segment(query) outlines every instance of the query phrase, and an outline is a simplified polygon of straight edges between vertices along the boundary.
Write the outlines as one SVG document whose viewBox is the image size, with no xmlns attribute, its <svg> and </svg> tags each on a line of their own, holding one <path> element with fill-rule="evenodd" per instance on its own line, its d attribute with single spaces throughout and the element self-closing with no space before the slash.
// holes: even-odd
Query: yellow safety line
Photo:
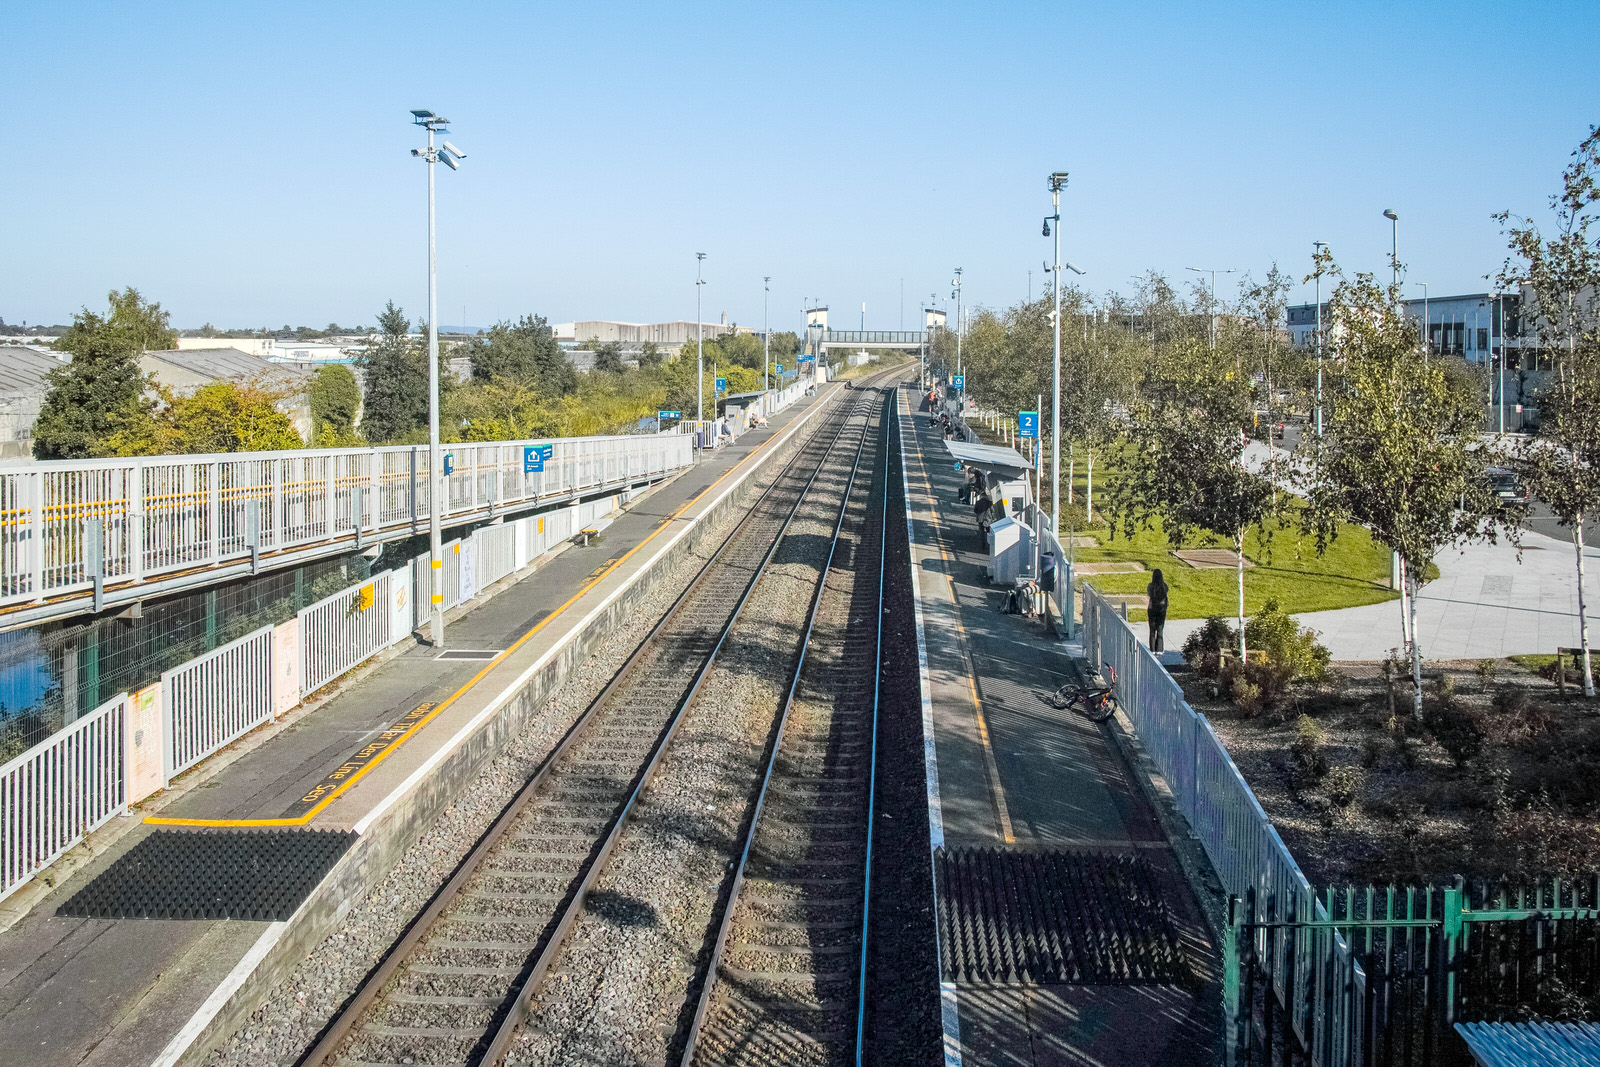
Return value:
<svg viewBox="0 0 1600 1067">
<path fill-rule="evenodd" d="M 343 793 L 362 779 L 474 686 L 488 673 L 560 615 L 598 583 L 615 571 L 703 497 L 710 496 L 717 487 L 748 463 L 765 447 L 779 438 L 777 433 L 752 448 L 747 455 L 704 490 L 696 494 L 668 517 L 637 545 L 584 581 L 573 595 L 487 664 L 469 680 L 417 722 L 385 749 L 302 816 L 264 819 L 200 819 L 151 816 L 143 820 L 146 824 L 176 826 L 211 827 L 269 827 L 306 825 Z"/>
<path fill-rule="evenodd" d="M 907 413 L 911 421 L 912 439 L 916 446 L 918 466 L 928 495 L 929 514 L 936 533 L 935 542 L 950 590 L 955 626 L 958 636 L 958 647 L 967 666 L 966 677 L 970 698 L 976 718 L 980 741 L 1002 838 L 1007 845 L 1016 841 L 981 699 L 976 683 L 976 668 L 970 649 L 970 642 L 961 619 L 961 613 L 950 560 L 942 544 L 939 510 L 918 439 L 908 397 L 902 396 L 906 403 Z"/>
</svg>

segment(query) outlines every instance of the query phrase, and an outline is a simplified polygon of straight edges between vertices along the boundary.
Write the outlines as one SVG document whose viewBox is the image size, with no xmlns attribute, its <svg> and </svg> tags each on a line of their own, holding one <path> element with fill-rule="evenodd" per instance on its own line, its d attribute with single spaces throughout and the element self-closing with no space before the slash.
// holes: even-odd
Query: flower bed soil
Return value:
<svg viewBox="0 0 1600 1067">
<path fill-rule="evenodd" d="M 1193 671 L 1174 671 L 1193 707 L 1207 716 L 1312 885 L 1439 883 L 1460 874 L 1472 879 L 1600 872 L 1600 701 L 1586 701 L 1570 682 L 1562 698 L 1555 683 L 1505 660 L 1497 660 L 1489 677 L 1479 671 L 1479 661 L 1437 661 L 1424 664 L 1425 724 L 1414 721 L 1409 673 L 1393 689 L 1393 706 L 1381 663 L 1335 663 L 1328 683 L 1298 683 L 1272 710 L 1247 718 Z"/>
</svg>

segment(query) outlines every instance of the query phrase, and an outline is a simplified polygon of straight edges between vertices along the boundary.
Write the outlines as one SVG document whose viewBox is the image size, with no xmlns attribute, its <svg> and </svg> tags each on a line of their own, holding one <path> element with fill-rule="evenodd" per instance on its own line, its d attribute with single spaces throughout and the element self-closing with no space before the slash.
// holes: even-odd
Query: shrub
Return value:
<svg viewBox="0 0 1600 1067">
<path fill-rule="evenodd" d="M 1228 686 L 1231 702 L 1247 717 L 1254 717 L 1262 712 L 1267 704 L 1260 687 L 1250 681 L 1241 673 L 1231 677 Z"/>
<path fill-rule="evenodd" d="M 1317 640 L 1317 632 L 1307 627 L 1301 627 L 1294 618 L 1282 610 L 1276 599 L 1268 599 L 1259 611 L 1245 623 L 1246 644 L 1249 649 L 1262 652 L 1272 663 L 1289 668 L 1292 677 L 1320 681 L 1327 676 L 1332 653 Z"/>
<path fill-rule="evenodd" d="M 1497 661 L 1491 658 L 1484 658 L 1477 661 L 1475 665 L 1475 670 L 1481 682 L 1486 685 L 1490 684 L 1494 681 L 1497 674 L 1498 666 Z"/>
<path fill-rule="evenodd" d="M 1228 692 L 1235 706 L 1248 717 L 1253 717 L 1276 705 L 1286 691 L 1291 677 L 1290 667 L 1269 662 L 1265 658 L 1253 656 L 1249 661 L 1241 665 L 1236 657 L 1224 661 L 1219 674 L 1219 681 L 1223 689 Z"/>
<path fill-rule="evenodd" d="M 1290 753 L 1300 774 L 1313 779 L 1322 777 L 1329 770 L 1321 750 L 1326 741 L 1325 731 L 1316 721 L 1302 714 L 1295 722 L 1295 738 L 1290 745 Z"/>
<path fill-rule="evenodd" d="M 1220 617 L 1212 616 L 1185 640 L 1182 651 L 1185 661 L 1201 676 L 1214 678 L 1220 675 L 1223 663 L 1230 650 L 1237 650 L 1238 634 L 1236 629 Z"/>
<path fill-rule="evenodd" d="M 1424 725 L 1460 769 L 1482 752 L 1486 736 L 1485 723 L 1481 714 L 1472 709 L 1462 706 L 1449 695 L 1428 700 L 1424 708 Z"/>
<path fill-rule="evenodd" d="M 1326 792 L 1331 802 L 1338 808 L 1347 808 L 1360 798 L 1364 790 L 1366 779 L 1366 773 L 1362 768 L 1354 765 L 1340 765 L 1329 772 L 1324 783 Z"/>
<path fill-rule="evenodd" d="M 1548 733 L 1555 727 L 1555 719 L 1547 706 L 1533 699 L 1527 690 L 1517 686 L 1505 685 L 1497 689 L 1492 698 L 1494 713 L 1485 724 L 1496 740 L 1505 744 L 1519 744 Z"/>
</svg>

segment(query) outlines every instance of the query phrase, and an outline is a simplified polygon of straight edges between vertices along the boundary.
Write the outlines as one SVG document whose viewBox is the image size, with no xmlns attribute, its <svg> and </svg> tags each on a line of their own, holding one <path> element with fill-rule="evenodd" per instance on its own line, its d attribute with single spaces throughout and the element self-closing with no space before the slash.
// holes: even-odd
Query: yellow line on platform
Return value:
<svg viewBox="0 0 1600 1067">
<path fill-rule="evenodd" d="M 470 679 L 423 717 L 419 719 L 388 747 L 359 769 L 302 816 L 258 819 L 200 819 L 151 816 L 142 820 L 150 825 L 229 828 L 305 826 L 341 795 L 356 784 L 471 689 L 490 672 L 558 617 L 596 585 L 618 569 L 631 557 L 666 529 L 687 510 L 747 464 L 764 448 L 780 437 L 774 433 L 702 491 L 697 493 L 667 517 L 637 545 L 587 578 L 573 595 L 482 668 Z"/>
<path fill-rule="evenodd" d="M 961 619 L 958 596 L 949 557 L 942 544 L 943 528 L 938 516 L 939 509 L 920 443 L 917 439 L 914 415 L 910 412 L 909 396 L 902 394 L 911 424 L 912 441 L 916 443 L 918 468 L 927 491 L 929 515 L 935 530 L 935 544 L 940 556 L 949 588 L 959 649 L 967 668 L 966 679 L 976 721 L 987 774 L 1002 839 L 1008 845 L 1016 841 L 980 695 L 976 684 L 977 672 L 970 648 L 970 642 Z"/>
</svg>

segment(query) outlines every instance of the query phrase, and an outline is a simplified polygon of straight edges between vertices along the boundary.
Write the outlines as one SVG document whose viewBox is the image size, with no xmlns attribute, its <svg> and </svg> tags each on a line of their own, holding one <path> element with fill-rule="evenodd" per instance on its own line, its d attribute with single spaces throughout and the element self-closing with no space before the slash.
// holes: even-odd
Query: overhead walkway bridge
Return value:
<svg viewBox="0 0 1600 1067">
<path fill-rule="evenodd" d="M 827 329 L 822 331 L 818 345 L 819 351 L 825 351 L 830 348 L 857 350 L 916 350 L 930 338 L 930 331 L 851 331 Z"/>
<path fill-rule="evenodd" d="M 679 435 L 571 438 L 451 445 L 443 477 L 431 478 L 426 445 L 0 464 L 0 632 L 74 614 L 113 608 L 234 577 L 283 568 L 426 531 L 433 502 L 432 486 L 441 484 L 440 516 L 446 527 L 476 523 L 620 490 L 665 476 L 693 463 L 693 439 Z M 528 450 L 547 451 L 549 457 L 528 462 Z"/>
</svg>

